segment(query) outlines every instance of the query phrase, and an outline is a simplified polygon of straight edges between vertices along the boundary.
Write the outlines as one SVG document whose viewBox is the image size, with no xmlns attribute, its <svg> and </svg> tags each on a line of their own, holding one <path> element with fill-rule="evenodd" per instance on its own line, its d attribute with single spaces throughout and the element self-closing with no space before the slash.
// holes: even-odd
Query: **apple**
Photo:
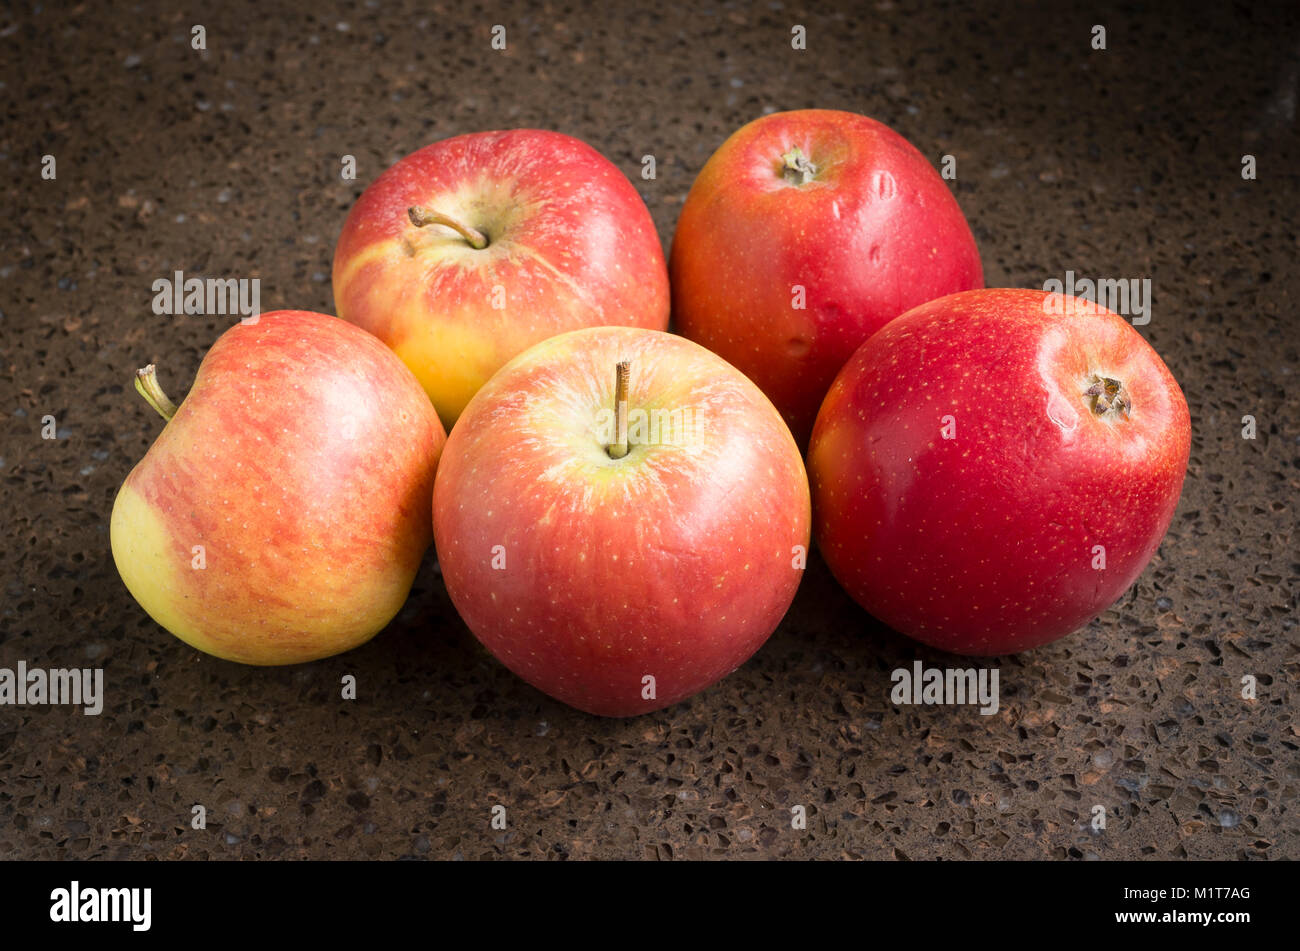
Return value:
<svg viewBox="0 0 1300 951">
<path fill-rule="evenodd" d="M 608 327 L 573 331 L 547 340 L 514 359 L 478 391 L 450 435 L 436 481 L 433 504 L 435 544 L 448 594 L 470 630 L 505 666 L 545 693 L 591 714 L 625 717 L 669 706 L 713 684 L 747 660 L 772 634 L 794 597 L 805 563 L 811 520 L 808 484 L 800 453 L 776 410 L 753 383 L 719 357 L 679 336 L 650 330 Z"/>
<path fill-rule="evenodd" d="M 338 242 L 333 263 L 333 289 L 338 314 L 383 339 L 418 376 L 448 430 L 483 383 L 513 356 L 554 334 L 589 326 L 614 325 L 667 329 L 670 304 L 667 270 L 653 219 L 629 180 L 595 149 L 577 139 L 551 131 L 517 130 L 464 134 L 426 146 L 396 163 L 367 188 L 350 212 Z"/>
<path fill-rule="evenodd" d="M 921 305 L 896 319 L 862 345 L 836 377 L 818 417 L 808 454 L 818 546 L 836 579 L 868 612 L 895 629 L 927 644 L 961 655 L 1008 654 L 1046 644 L 1079 628 L 1118 599 L 1147 566 L 1172 520 L 1189 458 L 1189 411 L 1177 383 L 1157 354 L 1125 319 L 1086 300 L 1034 290 L 988 289 L 955 294 Z"/>
<path fill-rule="evenodd" d="M 384 627 L 403 605 L 432 533 L 429 519 L 434 473 L 446 435 L 428 398 L 410 371 L 376 338 L 334 316 L 280 310 L 228 329 L 209 350 L 184 401 L 176 408 L 161 390 L 152 365 L 137 373 L 137 389 L 168 420 L 157 440 L 128 476 L 116 498 L 111 517 L 111 550 L 125 586 L 153 619 L 184 642 L 218 657 L 253 665 L 291 664 L 329 656 L 361 645 Z"/>
<path fill-rule="evenodd" d="M 968 224 L 948 188 L 923 155 L 890 128 L 865 116 L 835 110 L 803 110 L 771 114 L 751 122 L 729 137 L 703 167 L 684 204 L 672 244 L 670 267 L 675 329 L 727 359 L 757 383 L 780 410 L 801 446 L 805 446 L 823 398 L 837 371 L 865 339 L 909 308 L 942 295 L 984 286 L 980 258 Z"/>
</svg>

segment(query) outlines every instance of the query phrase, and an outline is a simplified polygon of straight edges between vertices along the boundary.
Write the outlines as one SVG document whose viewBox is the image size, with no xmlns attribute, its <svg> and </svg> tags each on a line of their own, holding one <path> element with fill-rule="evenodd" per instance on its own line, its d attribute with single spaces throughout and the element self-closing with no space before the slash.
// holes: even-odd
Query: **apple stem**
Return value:
<svg viewBox="0 0 1300 951">
<path fill-rule="evenodd" d="M 159 385 L 156 374 L 156 368 L 154 364 L 149 365 L 136 371 L 135 382 L 135 388 L 140 394 L 166 421 L 170 421 L 177 411 L 177 407 L 168 397 Z"/>
<path fill-rule="evenodd" d="M 628 388 L 630 372 L 630 361 L 625 360 L 618 363 L 616 367 L 616 386 L 615 403 L 616 425 L 616 441 L 607 450 L 610 457 L 616 459 L 626 456 L 628 452 Z"/>
<path fill-rule="evenodd" d="M 798 146 L 794 146 L 782 156 L 783 167 L 782 174 L 786 181 L 796 185 L 805 185 L 812 181 L 817 171 L 816 167 L 804 154 Z"/>
<path fill-rule="evenodd" d="M 1131 399 L 1121 381 L 1095 374 L 1090 381 L 1090 385 L 1084 392 L 1084 396 L 1091 399 L 1091 409 L 1096 416 L 1105 416 L 1109 413 L 1113 416 L 1128 417 L 1132 407 Z"/>
<path fill-rule="evenodd" d="M 488 246 L 488 239 L 483 233 L 464 223 L 447 215 L 419 206 L 408 207 L 408 216 L 412 224 L 416 227 L 424 227 L 428 225 L 441 225 L 451 228 L 461 234 L 474 249 L 481 250 Z"/>
</svg>

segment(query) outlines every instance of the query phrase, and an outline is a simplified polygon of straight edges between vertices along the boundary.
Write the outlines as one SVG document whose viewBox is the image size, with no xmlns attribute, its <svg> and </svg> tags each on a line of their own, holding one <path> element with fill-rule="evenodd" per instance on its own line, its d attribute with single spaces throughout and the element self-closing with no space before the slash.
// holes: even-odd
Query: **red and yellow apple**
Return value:
<svg viewBox="0 0 1300 951">
<path fill-rule="evenodd" d="M 436 481 L 433 506 L 435 543 L 449 596 L 471 631 L 508 668 L 550 696 L 595 715 L 626 716 L 666 707 L 703 689 L 738 667 L 766 641 L 787 611 L 801 578 L 810 531 L 809 489 L 800 453 L 779 414 L 754 384 L 716 355 L 676 335 L 639 329 L 595 328 L 562 334 L 531 348 L 503 368 L 474 397 L 449 437 Z"/>
<path fill-rule="evenodd" d="M 673 241 L 670 262 L 674 327 L 680 332 L 722 356 L 756 382 L 780 410 L 801 446 L 805 445 L 824 395 L 836 373 L 862 342 L 899 314 L 932 298 L 983 286 L 980 257 L 969 227 L 949 189 L 924 156 L 890 128 L 863 115 L 831 110 L 803 110 L 767 115 L 744 126 L 724 142 L 701 171 L 684 204 Z"/>
<path fill-rule="evenodd" d="M 991 655 L 1030 649 L 1069 634 L 1106 609 L 1136 580 L 1158 548 L 1175 512 L 1189 456 L 1190 426 L 1187 404 L 1170 371 L 1137 331 L 1123 318 L 1090 302 L 1034 290 L 988 289 L 950 295 L 912 309 L 869 339 L 838 373 L 818 417 L 808 456 L 818 545 L 834 576 L 863 607 L 893 628 L 929 645 L 960 654 Z"/>
<path fill-rule="evenodd" d="M 667 329 L 670 303 L 666 265 L 652 218 L 628 178 L 592 147 L 570 136 L 538 129 L 464 134 L 426 146 L 396 163 L 367 188 L 350 212 L 337 245 L 333 267 L 333 289 L 338 314 L 383 339 L 417 375 L 448 430 L 483 383 L 513 356 L 554 334 L 589 326 L 614 325 Z"/>
<path fill-rule="evenodd" d="M 111 516 L 111 549 L 121 577 L 136 600 L 161 626 L 191 645 L 214 656 L 255 665 L 289 664 L 326 657 L 361 645 L 385 626 L 403 605 L 432 534 L 429 517 L 434 475 L 446 435 L 431 404 L 411 372 L 378 339 L 335 317 L 284 310 L 230 328 L 210 348 L 184 401 L 176 408 L 161 390 L 151 365 L 137 375 L 137 389 L 168 420 L 153 446 L 124 481 Z"/>
</svg>

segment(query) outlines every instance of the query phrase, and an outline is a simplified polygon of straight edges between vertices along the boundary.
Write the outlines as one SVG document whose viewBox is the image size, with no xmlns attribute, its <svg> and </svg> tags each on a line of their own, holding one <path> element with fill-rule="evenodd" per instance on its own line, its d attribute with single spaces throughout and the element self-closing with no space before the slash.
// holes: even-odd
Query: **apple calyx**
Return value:
<svg viewBox="0 0 1300 951">
<path fill-rule="evenodd" d="M 1132 407 L 1131 400 L 1121 381 L 1095 374 L 1083 395 L 1091 400 L 1090 407 L 1095 415 L 1101 417 L 1107 416 L 1128 418 Z"/>
<path fill-rule="evenodd" d="M 804 154 L 798 146 L 794 146 L 782 155 L 782 176 L 784 180 L 793 185 L 805 185 L 812 181 L 817 171 L 816 167 Z"/>
<path fill-rule="evenodd" d="M 135 388 L 151 407 L 157 411 L 166 421 L 170 421 L 177 411 L 177 407 L 168 397 L 159 385 L 156 374 L 156 368 L 154 364 L 150 364 L 137 370 L 135 377 Z"/>
<path fill-rule="evenodd" d="M 630 361 L 625 360 L 619 362 L 616 367 L 615 421 L 616 427 L 615 442 L 605 449 L 612 459 L 620 459 L 628 454 L 628 387 L 630 372 Z"/>
<path fill-rule="evenodd" d="M 476 229 L 452 217 L 421 206 L 413 206 L 408 208 L 408 218 L 415 227 L 420 228 L 429 225 L 441 225 L 452 228 L 464 237 L 471 247 L 480 251 L 489 245 L 489 238 Z"/>
</svg>

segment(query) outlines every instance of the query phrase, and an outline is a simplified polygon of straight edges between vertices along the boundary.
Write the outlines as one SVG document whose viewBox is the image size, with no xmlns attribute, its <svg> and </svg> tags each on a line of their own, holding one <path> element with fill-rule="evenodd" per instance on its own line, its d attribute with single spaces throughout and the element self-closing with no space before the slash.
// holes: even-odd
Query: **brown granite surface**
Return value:
<svg viewBox="0 0 1300 951">
<path fill-rule="evenodd" d="M 359 857 L 1300 858 L 1296 502 L 1300 447 L 1297 419 L 1297 7 L 1234 3 L 1166 15 L 1159 6 L 839 4 L 699 4 L 444 3 L 295 4 L 23 4 L 1 12 L 0 501 L 4 514 L 0 666 L 103 666 L 108 701 L 98 718 L 63 707 L 0 707 L 0 857 L 235 858 Z M 630 720 L 598 720 L 559 705 L 519 681 L 482 651 L 454 613 L 430 556 L 402 615 L 369 645 L 341 657 L 290 669 L 249 669 L 198 654 L 149 621 L 120 583 L 108 550 L 108 515 L 117 487 L 159 431 L 159 422 L 130 389 L 132 369 L 156 360 L 178 396 L 228 318 L 153 316 L 151 282 L 174 272 L 262 279 L 262 308 L 332 309 L 329 273 L 334 238 L 359 190 L 396 158 L 436 138 L 487 128 L 542 125 L 585 138 L 636 179 L 666 245 L 692 177 L 728 132 L 765 111 L 816 106 L 859 110 L 891 124 L 934 160 L 957 157 L 956 193 L 978 238 L 989 285 L 1036 286 L 1071 269 L 1082 275 L 1152 278 L 1154 315 L 1143 331 L 1183 384 L 1195 433 L 1185 492 L 1169 536 L 1139 583 L 1088 629 L 1031 654 L 1001 659 L 1002 709 L 988 718 L 969 708 L 895 707 L 887 696 L 894 667 L 955 662 L 876 626 L 814 561 L 788 619 L 754 659 L 718 686 L 667 711 Z M 342 675 L 357 675 L 359 700 L 338 699 Z M 339 179 L 341 155 L 357 156 L 358 181 Z M 791 25 L 807 26 L 808 50 L 790 50 Z M 507 52 L 489 49 L 492 25 L 507 26 Z M 1089 49 L 1093 23 L 1108 28 L 1107 51 Z M 191 24 L 206 26 L 207 52 L 190 49 Z M 638 178 L 645 153 L 658 156 L 658 179 Z M 1244 153 L 1257 155 L 1258 180 L 1242 180 Z M 507 806 L 508 830 L 488 826 L 495 804 Z M 56 155 L 57 180 L 40 179 L 43 154 Z M 189 828 L 194 804 L 207 807 L 207 830 Z M 790 828 L 794 804 L 808 807 L 807 830 Z M 1257 678 L 1258 699 L 1241 699 L 1242 676 Z M 1257 418 L 1258 439 L 1240 437 L 1244 414 Z M 57 418 L 58 439 L 40 438 L 44 415 Z M 1104 832 L 1089 828 L 1094 805 L 1106 811 Z"/>
</svg>

